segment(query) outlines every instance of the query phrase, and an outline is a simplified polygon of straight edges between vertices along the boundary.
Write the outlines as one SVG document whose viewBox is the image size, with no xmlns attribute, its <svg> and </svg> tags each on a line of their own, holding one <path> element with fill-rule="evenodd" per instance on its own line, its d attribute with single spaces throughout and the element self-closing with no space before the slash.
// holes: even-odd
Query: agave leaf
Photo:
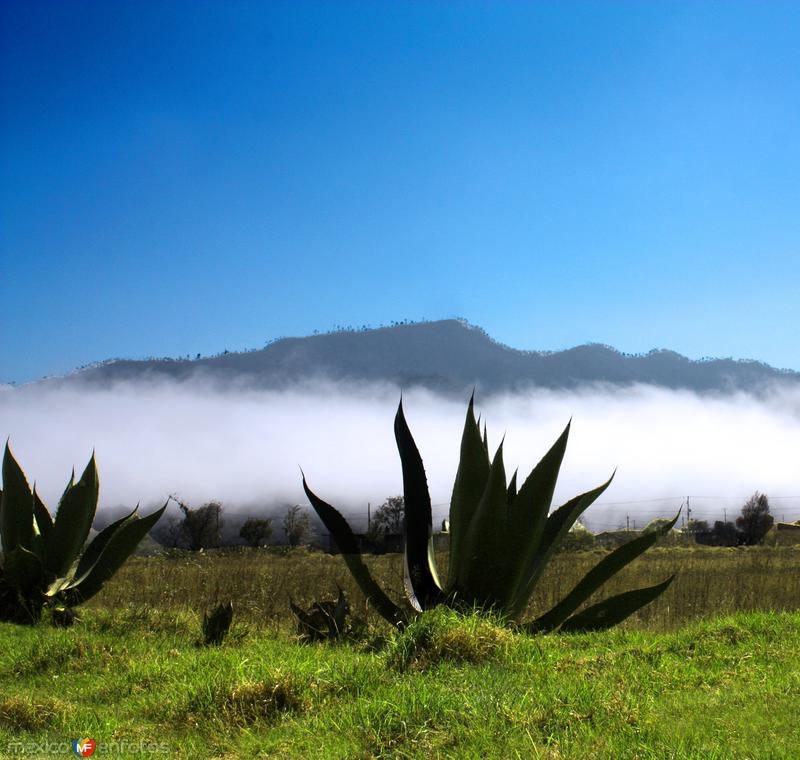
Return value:
<svg viewBox="0 0 800 760">
<path fill-rule="evenodd" d="M 53 524 L 52 518 L 49 511 L 40 498 L 34 485 L 33 492 L 33 513 L 37 527 L 44 541 L 47 541 L 49 535 L 52 530 Z"/>
<path fill-rule="evenodd" d="M 607 482 L 596 488 L 575 497 L 560 507 L 547 518 L 541 539 L 532 556 L 527 556 L 522 576 L 510 600 L 509 611 L 513 617 L 517 617 L 522 613 L 539 578 L 547 563 L 564 536 L 582 513 L 603 493 L 613 480 L 613 473 Z"/>
<path fill-rule="evenodd" d="M 59 505 L 55 520 L 46 544 L 46 553 L 47 569 L 57 577 L 64 576 L 78 557 L 87 539 L 96 511 L 99 487 L 99 482 L 94 454 L 93 454 L 79 481 L 67 487 Z"/>
<path fill-rule="evenodd" d="M 388 622 L 397 626 L 405 626 L 408 617 L 382 590 L 372 577 L 361 557 L 357 541 L 345 518 L 332 506 L 321 499 L 310 490 L 303 474 L 303 487 L 312 506 L 332 536 L 342 555 L 348 568 L 365 596 Z"/>
<path fill-rule="evenodd" d="M 667 589 L 674 579 L 674 575 L 661 583 L 653 586 L 626 592 L 613 596 L 580 612 L 564 622 L 559 630 L 566 632 L 599 631 L 612 627 L 621 622 L 639 609 L 651 602 Z"/>
<path fill-rule="evenodd" d="M 294 603 L 291 597 L 289 601 L 290 608 L 298 620 L 299 626 L 299 632 L 304 636 L 314 640 L 322 637 L 325 632 L 318 627 L 317 622 L 310 614 Z"/>
<path fill-rule="evenodd" d="M 12 550 L 4 553 L 3 558 L 3 573 L 5 580 L 25 597 L 31 596 L 37 589 L 42 587 L 44 582 L 44 570 L 40 559 L 32 552 L 23 546 L 19 545 Z"/>
<path fill-rule="evenodd" d="M 565 598 L 546 613 L 525 627 L 532 632 L 544 632 L 556 629 L 571 615 L 598 589 L 614 575 L 653 545 L 674 526 L 680 514 L 680 510 L 672 521 L 619 547 L 608 555 L 589 571 Z"/>
<path fill-rule="evenodd" d="M 31 549 L 37 556 L 43 564 L 45 564 L 46 544 L 46 536 L 52 531 L 52 520 L 45 506 L 38 495 L 35 483 L 32 491 L 33 501 L 33 532 L 31 544 Z"/>
<path fill-rule="evenodd" d="M 56 578 L 48 584 L 44 594 L 49 600 L 52 600 L 69 587 L 72 581 L 72 575 Z"/>
<path fill-rule="evenodd" d="M 454 591 L 459 598 L 468 603 L 476 603 L 487 608 L 498 604 L 500 591 L 510 580 L 503 575 L 505 548 L 502 544 L 505 531 L 507 492 L 502 441 L 493 460 L 483 494 L 473 517 L 462 548 L 463 560 Z"/>
<path fill-rule="evenodd" d="M 468 529 L 485 488 L 489 474 L 490 466 L 481 438 L 479 426 L 474 417 L 474 399 L 470 397 L 461 443 L 459 464 L 452 493 L 449 517 L 450 540 L 449 555 L 448 592 L 454 588 L 458 577 L 465 572 L 465 566 L 470 560 L 463 555 L 463 548 Z"/>
<path fill-rule="evenodd" d="M 201 628 L 203 636 L 203 643 L 205 646 L 216 645 L 220 645 L 231 626 L 233 615 L 233 603 L 230 601 L 226 603 L 220 603 L 210 612 L 205 612 Z"/>
<path fill-rule="evenodd" d="M 571 425 L 571 420 L 556 441 L 528 475 L 516 496 L 510 503 L 506 534 L 504 539 L 505 549 L 504 555 L 506 566 L 503 575 L 509 579 L 505 587 L 501 601 L 505 607 L 512 602 L 525 573 L 531 566 L 538 551 L 567 444 Z"/>
<path fill-rule="evenodd" d="M 339 592 L 336 604 L 332 612 L 331 617 L 334 628 L 334 635 L 338 636 L 344 631 L 346 618 L 348 611 L 348 604 L 343 590 L 339 587 Z"/>
<path fill-rule="evenodd" d="M 70 479 L 62 494 L 63 495 L 59 501 L 59 505 L 63 501 L 70 489 L 74 487 L 75 483 L 75 471 L 73 466 L 71 473 Z"/>
<path fill-rule="evenodd" d="M 412 605 L 419 611 L 433 607 L 443 599 L 436 575 L 432 549 L 432 514 L 430 497 L 423 463 L 404 416 L 401 399 L 395 418 L 395 436 L 402 466 L 404 491 L 404 577 L 407 594 Z"/>
<path fill-rule="evenodd" d="M 33 500 L 31 491 L 24 473 L 11 452 L 8 442 L 6 444 L 2 466 L 3 488 L 0 504 L 0 540 L 4 552 L 8 553 L 20 546 L 31 549 L 33 534 Z"/>
<path fill-rule="evenodd" d="M 517 484 L 518 470 L 515 470 L 509 483 L 507 493 L 507 505 L 509 509 L 517 494 Z"/>
<path fill-rule="evenodd" d="M 74 573 L 70 574 L 67 580 L 66 588 L 74 587 L 84 581 L 95 565 L 111 539 L 123 526 L 138 520 L 138 505 L 134 510 L 110 524 L 96 535 L 85 549 L 79 560 Z"/>
<path fill-rule="evenodd" d="M 135 514 L 129 517 L 108 537 L 104 539 L 96 560 L 86 574 L 66 592 L 71 605 L 86 601 L 100 591 L 105 582 L 120 568 L 160 518 L 167 507 L 166 503 L 161 508 L 142 518 Z M 100 538 L 101 533 L 95 539 Z"/>
</svg>

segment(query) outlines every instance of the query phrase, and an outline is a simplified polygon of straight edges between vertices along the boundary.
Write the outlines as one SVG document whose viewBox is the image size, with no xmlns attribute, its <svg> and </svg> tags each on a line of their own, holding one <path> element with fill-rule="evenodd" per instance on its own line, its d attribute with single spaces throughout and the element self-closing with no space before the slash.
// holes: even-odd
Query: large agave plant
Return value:
<svg viewBox="0 0 800 760">
<path fill-rule="evenodd" d="M 0 621 L 36 623 L 44 606 L 59 610 L 69 609 L 95 595 L 132 553 L 163 513 L 167 505 L 143 518 L 138 517 L 137 509 L 106 527 L 85 546 L 96 511 L 99 486 L 94 454 L 78 482 L 74 482 L 74 473 L 61 499 L 54 519 L 36 492 L 29 487 L 26 477 L 6 444 L 2 467 L 3 489 L 0 493 L 0 540 L 2 547 L 0 558 Z"/>
<path fill-rule="evenodd" d="M 417 612 L 441 604 L 492 609 L 518 622 L 551 556 L 578 518 L 609 485 L 613 477 L 600 486 L 576 497 L 550 513 L 552 499 L 569 432 L 570 424 L 518 489 L 516 471 L 507 484 L 502 442 L 491 460 L 487 440 L 475 418 L 472 398 L 468 407 L 461 445 L 460 460 L 450 504 L 449 574 L 445 585 L 437 573 L 432 545 L 432 522 L 431 503 L 422 459 L 405 420 L 401 401 L 395 419 L 395 435 L 402 465 L 405 505 L 405 588 L 410 604 Z M 613 626 L 660 595 L 672 582 L 674 575 L 657 585 L 621 593 L 581 610 L 582 606 L 604 583 L 653 544 L 674 525 L 677 516 L 657 530 L 630 541 L 603 558 L 564 599 L 540 617 L 520 623 L 529 631 L 599 630 Z M 304 475 L 302 484 L 312 505 L 334 539 L 361 590 L 383 617 L 399 627 L 407 623 L 408 613 L 388 597 L 372 577 L 359 552 L 357 539 L 340 512 L 311 492 Z"/>
</svg>

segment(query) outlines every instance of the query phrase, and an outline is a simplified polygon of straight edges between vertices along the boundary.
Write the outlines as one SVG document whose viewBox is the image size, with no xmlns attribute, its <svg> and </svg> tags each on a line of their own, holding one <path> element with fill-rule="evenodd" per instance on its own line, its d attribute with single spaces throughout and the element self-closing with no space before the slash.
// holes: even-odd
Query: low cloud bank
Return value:
<svg viewBox="0 0 800 760">
<path fill-rule="evenodd" d="M 393 421 L 400 390 L 386 385 L 350 386 L 323 383 L 290 391 L 221 390 L 198 381 L 122 384 L 105 391 L 32 386 L 0 389 L 0 434 L 10 437 L 13 451 L 49 506 L 54 508 L 73 466 L 79 474 L 95 448 L 101 479 L 101 508 L 141 503 L 143 508 L 162 503 L 170 492 L 195 505 L 217 498 L 229 512 L 282 512 L 289 503 L 307 504 L 301 488 L 300 465 L 316 493 L 365 522 L 367 502 L 375 507 L 388 496 L 402 493 L 401 471 L 393 435 Z M 587 513 L 588 523 L 594 528 L 617 527 L 628 516 L 639 525 L 654 515 L 673 513 L 688 494 L 696 517 L 707 519 L 733 518 L 745 497 L 757 489 L 770 495 L 776 518 L 800 519 L 800 391 L 778 390 L 759 399 L 743 395 L 707 397 L 646 386 L 628 388 L 592 387 L 570 392 L 536 391 L 476 400 L 476 411 L 487 421 L 492 451 L 505 433 L 504 457 L 509 476 L 518 465 L 524 477 L 573 417 L 572 433 L 556 494 L 556 504 L 603 481 L 618 467 L 616 478 L 602 500 Z M 405 413 L 425 463 L 436 519 L 445 517 L 455 472 L 467 398 L 461 404 L 420 389 L 404 392 Z"/>
</svg>

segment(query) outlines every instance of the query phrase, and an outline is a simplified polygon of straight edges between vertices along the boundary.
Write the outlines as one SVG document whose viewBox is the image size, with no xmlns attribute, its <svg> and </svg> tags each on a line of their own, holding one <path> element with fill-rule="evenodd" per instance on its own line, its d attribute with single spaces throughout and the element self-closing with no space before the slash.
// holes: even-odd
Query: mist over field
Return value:
<svg viewBox="0 0 800 760">
<path fill-rule="evenodd" d="M 107 390 L 31 386 L 0 389 L 0 434 L 10 437 L 13 452 L 49 506 L 54 509 L 73 465 L 78 475 L 95 448 L 101 480 L 100 508 L 140 503 L 146 508 L 163 502 L 171 492 L 195 506 L 211 499 L 221 500 L 227 512 L 282 512 L 289 503 L 307 504 L 301 488 L 300 465 L 311 487 L 322 497 L 365 521 L 367 502 L 374 506 L 402 490 L 401 470 L 393 435 L 393 419 L 401 391 L 392 385 L 341 385 L 320 382 L 289 391 L 221 390 L 199 381 L 122 383 Z M 800 495 L 800 391 L 775 390 L 758 399 L 745 395 L 705 396 L 641 385 L 628 388 L 594 386 L 575 391 L 535 391 L 476 399 L 476 413 L 487 421 L 492 452 L 505 434 L 504 458 L 509 477 L 517 465 L 523 477 L 546 451 L 572 416 L 574 424 L 556 495 L 556 504 L 603 481 L 618 467 L 616 478 L 600 502 L 587 512 L 587 523 L 595 528 L 614 527 L 629 515 L 640 524 L 653 515 L 674 512 L 686 495 L 693 495 L 694 517 L 720 520 L 724 505 L 731 519 L 744 497 L 757 489 L 779 498 Z M 467 399 L 459 402 L 413 388 L 403 393 L 405 414 L 425 463 L 437 521 L 447 514 Z M 800 497 L 771 502 L 777 518 L 800 518 Z"/>
</svg>

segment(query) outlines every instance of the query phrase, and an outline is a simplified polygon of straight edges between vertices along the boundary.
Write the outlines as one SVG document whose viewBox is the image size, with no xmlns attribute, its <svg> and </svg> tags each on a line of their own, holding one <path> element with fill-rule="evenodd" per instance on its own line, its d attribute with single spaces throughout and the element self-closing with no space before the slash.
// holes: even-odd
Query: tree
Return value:
<svg viewBox="0 0 800 760">
<path fill-rule="evenodd" d="M 760 494 L 757 490 L 742 507 L 741 514 L 736 520 L 736 525 L 741 535 L 741 542 L 746 545 L 755 545 L 761 542 L 766 534 L 773 525 L 774 519 L 769 512 L 768 498 L 766 494 Z"/>
<path fill-rule="evenodd" d="M 311 530 L 310 518 L 307 511 L 302 509 L 299 504 L 289 507 L 283 520 L 282 525 L 284 531 L 289 545 L 293 547 L 299 545 L 310 534 Z"/>
<path fill-rule="evenodd" d="M 399 534 L 403 532 L 404 526 L 404 496 L 394 496 L 386 499 L 386 501 L 376 509 L 371 521 L 370 528 L 370 532 L 376 536 L 380 536 L 388 534 Z"/>
<path fill-rule="evenodd" d="M 710 529 L 708 522 L 704 520 L 691 519 L 687 521 L 685 529 L 688 534 L 696 535 L 708 533 Z"/>
<path fill-rule="evenodd" d="M 717 520 L 714 524 L 713 530 L 711 532 L 711 543 L 716 546 L 736 546 L 739 541 L 739 534 L 734 523 L 721 521 Z"/>
<path fill-rule="evenodd" d="M 239 535 L 250 547 L 257 547 L 266 544 L 271 536 L 273 531 L 271 519 L 261 518 L 249 517 L 240 528 Z"/>
<path fill-rule="evenodd" d="M 180 546 L 196 551 L 219 546 L 222 538 L 221 531 L 223 524 L 222 514 L 223 508 L 220 502 L 211 501 L 197 508 L 192 508 L 171 494 L 170 499 L 176 503 L 183 514 L 183 518 L 179 520 L 173 520 L 167 527 L 165 531 L 167 544 L 175 547 Z"/>
</svg>

